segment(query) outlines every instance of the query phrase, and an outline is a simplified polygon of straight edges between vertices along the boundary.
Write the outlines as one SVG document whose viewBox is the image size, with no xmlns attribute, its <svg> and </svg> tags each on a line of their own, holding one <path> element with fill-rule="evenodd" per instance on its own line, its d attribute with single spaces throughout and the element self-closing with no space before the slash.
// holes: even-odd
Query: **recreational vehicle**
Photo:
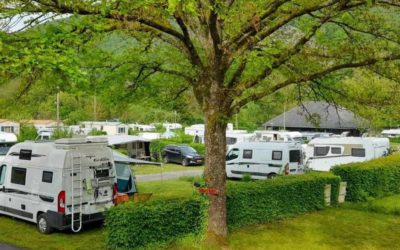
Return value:
<svg viewBox="0 0 400 250">
<path fill-rule="evenodd" d="M 0 161 L 4 158 L 7 153 L 12 145 L 13 145 L 17 142 L 17 138 L 15 134 L 12 133 L 0 132 Z"/>
<path fill-rule="evenodd" d="M 302 142 L 303 138 L 302 134 L 299 132 L 280 131 L 266 130 L 260 130 L 254 132 L 255 134 L 254 141 L 260 141 L 264 142 L 275 141 L 295 141 Z"/>
<path fill-rule="evenodd" d="M 302 173 L 302 157 L 301 144 L 294 142 L 245 142 L 243 143 L 238 143 L 228 151 L 226 158 L 226 173 L 228 178 L 241 178 L 246 174 L 250 174 L 252 179 L 262 179 L 271 178 L 276 175 L 285 174 L 285 175 Z"/>
<path fill-rule="evenodd" d="M 390 145 L 388 138 L 358 137 L 333 137 L 329 138 L 318 138 L 311 140 L 304 150 L 305 152 L 305 164 L 307 168 L 319 171 L 329 171 L 333 166 L 343 164 L 354 162 L 361 162 L 381 157 L 389 153 Z"/>
<path fill-rule="evenodd" d="M 54 229 L 61 230 L 71 228 L 73 232 L 78 232 L 82 228 L 82 224 L 97 221 L 103 220 L 103 212 L 108 208 L 112 207 L 117 194 L 116 173 L 111 149 L 107 147 L 107 141 L 103 138 L 90 139 L 80 138 L 62 139 L 51 142 L 27 142 L 16 144 L 10 149 L 5 158 L 0 164 L 0 213 L 36 223 L 39 231 L 46 234 L 50 233 Z"/>
</svg>

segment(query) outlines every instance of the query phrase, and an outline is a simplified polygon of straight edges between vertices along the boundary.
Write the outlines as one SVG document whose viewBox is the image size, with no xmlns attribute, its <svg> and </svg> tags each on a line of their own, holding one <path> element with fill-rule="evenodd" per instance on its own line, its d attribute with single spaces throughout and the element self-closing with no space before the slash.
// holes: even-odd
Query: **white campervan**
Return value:
<svg viewBox="0 0 400 250">
<path fill-rule="evenodd" d="M 116 186 L 115 167 L 111 149 L 107 147 L 107 140 L 103 138 L 91 139 L 76 138 L 72 139 L 61 139 L 54 142 L 25 142 L 14 145 L 0 164 L 0 213 L 36 223 L 40 232 L 49 233 L 54 229 L 63 229 L 70 228 L 75 232 L 80 231 L 82 224 L 97 221 L 104 220 L 103 212 L 113 205 L 117 190 Z"/>
<path fill-rule="evenodd" d="M 316 138 L 310 141 L 304 150 L 305 154 L 305 164 L 307 168 L 318 171 L 329 171 L 334 166 L 348 163 L 365 161 L 381 157 L 388 154 L 390 149 L 390 143 L 388 138 L 362 137 L 332 137 L 328 138 Z"/>
<path fill-rule="evenodd" d="M 246 174 L 250 174 L 252 179 L 264 179 L 273 177 L 280 174 L 295 174 L 302 173 L 302 157 L 301 144 L 294 142 L 285 142 L 248 142 L 235 144 L 228 152 L 226 158 L 226 173 L 228 178 L 241 178 Z"/>
</svg>

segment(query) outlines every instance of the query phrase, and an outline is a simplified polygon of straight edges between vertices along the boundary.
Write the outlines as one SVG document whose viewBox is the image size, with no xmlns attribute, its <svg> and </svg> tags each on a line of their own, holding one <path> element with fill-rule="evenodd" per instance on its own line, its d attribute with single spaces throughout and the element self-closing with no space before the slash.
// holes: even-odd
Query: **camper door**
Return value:
<svg viewBox="0 0 400 250">
<path fill-rule="evenodd" d="M 293 149 L 289 151 L 289 174 L 294 174 L 298 172 L 299 168 L 302 164 L 302 151 L 298 149 Z"/>
<path fill-rule="evenodd" d="M 5 186 L 4 186 L 6 170 L 6 165 L 1 165 L 0 168 L 0 213 L 4 212 L 5 192 Z"/>
</svg>

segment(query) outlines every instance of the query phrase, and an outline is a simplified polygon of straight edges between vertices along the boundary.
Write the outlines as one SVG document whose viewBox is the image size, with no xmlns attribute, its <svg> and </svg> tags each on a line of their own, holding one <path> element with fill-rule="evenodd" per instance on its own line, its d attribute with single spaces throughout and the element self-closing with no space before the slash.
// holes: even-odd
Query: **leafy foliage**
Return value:
<svg viewBox="0 0 400 250">
<path fill-rule="evenodd" d="M 343 181 L 347 182 L 347 189 L 346 200 L 351 201 L 365 201 L 370 197 L 378 197 L 387 196 L 391 194 L 396 194 L 400 193 L 400 157 L 399 153 L 391 156 L 384 157 L 366 162 L 347 164 L 335 167 L 332 170 L 334 174 L 340 176 Z"/>
<path fill-rule="evenodd" d="M 35 127 L 31 125 L 21 124 L 20 129 L 20 131 L 18 137 L 18 141 L 21 142 L 28 140 L 35 140 L 37 137 L 38 136 L 37 131 Z"/>
<path fill-rule="evenodd" d="M 205 212 L 205 204 L 203 199 L 181 199 L 179 200 L 161 200 L 145 203 L 134 203 L 130 202 L 111 208 L 107 213 L 106 220 L 106 224 L 108 236 L 107 241 L 109 247 L 120 249 L 131 249 L 145 246 L 156 243 L 170 242 L 188 234 L 196 234 L 200 233 L 204 230 Z"/>
<path fill-rule="evenodd" d="M 240 182 L 228 183 L 227 207 L 228 211 L 228 226 L 231 228 L 268 222 L 315 210 L 324 209 L 324 189 L 326 184 L 331 184 L 331 204 L 336 205 L 338 199 L 340 178 L 331 174 L 313 174 L 279 177 L 271 180 L 250 182 Z"/>
</svg>

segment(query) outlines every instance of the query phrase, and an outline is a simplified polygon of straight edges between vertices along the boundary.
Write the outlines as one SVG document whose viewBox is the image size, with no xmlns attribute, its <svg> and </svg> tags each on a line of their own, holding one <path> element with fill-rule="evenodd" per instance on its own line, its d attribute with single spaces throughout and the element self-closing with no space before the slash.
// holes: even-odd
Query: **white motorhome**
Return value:
<svg viewBox="0 0 400 250">
<path fill-rule="evenodd" d="M 13 145 L 17 142 L 17 138 L 15 134 L 12 133 L 0 132 L 0 161 L 4 158 L 7 153 L 12 145 Z"/>
<path fill-rule="evenodd" d="M 252 179 L 262 179 L 271 178 L 276 175 L 285 174 L 285 175 L 302 173 L 302 157 L 301 144 L 294 142 L 246 142 L 235 144 L 228 152 L 226 158 L 226 173 L 228 178 L 241 178 L 246 174 L 250 174 Z"/>
<path fill-rule="evenodd" d="M 390 145 L 388 138 L 362 137 L 332 137 L 330 138 L 316 138 L 310 141 L 304 150 L 305 154 L 305 164 L 307 168 L 318 171 L 329 171 L 334 166 L 348 163 L 365 161 L 381 157 L 389 153 Z"/>
<path fill-rule="evenodd" d="M 115 166 L 111 149 L 107 147 L 106 139 L 95 139 L 76 138 L 72 139 L 61 139 L 54 142 L 25 142 L 14 145 L 0 164 L 0 213 L 36 223 L 39 231 L 46 234 L 55 229 L 61 230 L 71 228 L 75 233 L 81 230 L 82 224 L 97 221 L 104 220 L 103 211 L 113 206 L 117 191 Z"/>
<path fill-rule="evenodd" d="M 297 141 L 301 142 L 303 139 L 302 133 L 298 132 L 284 131 L 264 130 L 259 130 L 254 132 L 255 136 L 254 137 L 254 141 L 260 141 L 264 142 L 275 141 Z"/>
</svg>

